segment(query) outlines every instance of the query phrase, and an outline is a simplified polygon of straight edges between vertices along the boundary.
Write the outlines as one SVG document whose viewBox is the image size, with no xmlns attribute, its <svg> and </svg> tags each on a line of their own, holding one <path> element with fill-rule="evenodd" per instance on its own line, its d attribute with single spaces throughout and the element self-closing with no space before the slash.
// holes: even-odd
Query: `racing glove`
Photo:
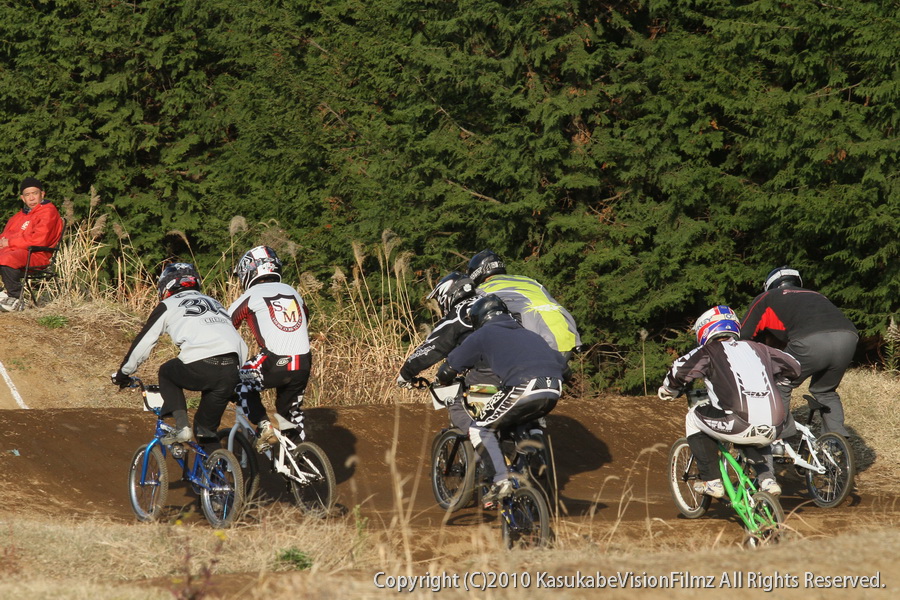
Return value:
<svg viewBox="0 0 900 600">
<path fill-rule="evenodd" d="M 111 379 L 112 383 L 122 389 L 129 387 L 132 383 L 132 378 L 129 376 L 124 374 L 120 371 L 117 371 L 111 374 Z"/>
</svg>

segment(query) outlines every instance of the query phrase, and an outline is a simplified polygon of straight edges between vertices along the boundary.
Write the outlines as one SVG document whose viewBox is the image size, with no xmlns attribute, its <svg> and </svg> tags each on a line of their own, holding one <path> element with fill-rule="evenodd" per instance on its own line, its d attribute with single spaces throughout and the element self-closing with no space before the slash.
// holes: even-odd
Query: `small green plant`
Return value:
<svg viewBox="0 0 900 600">
<path fill-rule="evenodd" d="M 280 551 L 277 556 L 277 562 L 279 565 L 297 570 L 305 570 L 311 568 L 313 564 L 312 558 L 305 552 L 294 547 L 292 547 Z"/>
<path fill-rule="evenodd" d="M 67 317 L 59 315 L 49 315 L 40 317 L 36 320 L 39 325 L 49 329 L 58 329 L 66 327 L 68 325 L 69 321 Z"/>
</svg>

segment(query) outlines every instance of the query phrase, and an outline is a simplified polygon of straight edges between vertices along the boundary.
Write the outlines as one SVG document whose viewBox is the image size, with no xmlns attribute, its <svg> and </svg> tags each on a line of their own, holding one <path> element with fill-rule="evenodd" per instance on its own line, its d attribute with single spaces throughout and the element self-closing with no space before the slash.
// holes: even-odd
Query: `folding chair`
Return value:
<svg viewBox="0 0 900 600">
<path fill-rule="evenodd" d="M 62 243 L 62 233 L 55 247 L 35 246 L 29 246 L 25 267 L 22 270 L 23 274 L 22 281 L 22 290 L 19 299 L 19 303 L 18 310 L 24 310 L 25 306 L 24 298 L 26 291 L 30 294 L 33 303 L 35 296 L 32 287 L 35 281 L 42 285 L 43 283 L 56 281 L 58 274 L 56 260 L 57 255 Z M 50 252 L 50 261 L 47 265 L 36 267 L 31 265 L 33 255 L 42 252 Z M 62 232 L 64 233 L 65 224 Z"/>
</svg>

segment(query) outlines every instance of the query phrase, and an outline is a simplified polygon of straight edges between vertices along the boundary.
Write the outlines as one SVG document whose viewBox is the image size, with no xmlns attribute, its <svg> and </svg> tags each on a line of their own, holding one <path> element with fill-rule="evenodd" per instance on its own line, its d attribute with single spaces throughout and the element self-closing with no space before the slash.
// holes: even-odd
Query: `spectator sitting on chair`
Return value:
<svg viewBox="0 0 900 600">
<path fill-rule="evenodd" d="M 21 306 L 23 289 L 21 281 L 28 254 L 28 246 L 54 247 L 58 243 L 62 234 L 63 222 L 56 207 L 45 198 L 43 182 L 33 177 L 26 177 L 21 181 L 20 192 L 24 207 L 8 221 L 0 237 L 0 275 L 4 289 L 0 294 L 0 310 L 9 312 L 17 309 Z M 32 266 L 46 266 L 50 261 L 50 253 L 42 252 L 32 255 Z"/>
</svg>

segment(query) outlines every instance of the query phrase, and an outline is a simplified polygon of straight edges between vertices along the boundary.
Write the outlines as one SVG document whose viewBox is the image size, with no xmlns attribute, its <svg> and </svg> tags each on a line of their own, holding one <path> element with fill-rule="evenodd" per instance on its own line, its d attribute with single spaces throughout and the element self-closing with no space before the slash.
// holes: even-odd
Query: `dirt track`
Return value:
<svg viewBox="0 0 900 600">
<path fill-rule="evenodd" d="M 149 438 L 152 422 L 149 414 L 136 410 L 43 409 L 0 411 L 0 425 L 6 432 L 0 450 L 0 505 L 6 513 L 99 514 L 129 522 L 134 519 L 126 497 L 125 476 L 133 451 Z M 575 522 L 592 518 L 604 522 L 661 519 L 671 523 L 675 531 L 689 527 L 718 526 L 731 515 L 724 507 L 714 507 L 709 519 L 691 523 L 678 518 L 663 475 L 669 441 L 678 438 L 679 411 L 672 405 L 659 406 L 628 399 L 568 400 L 549 419 L 556 456 L 562 500 L 568 514 L 562 518 Z M 396 471 L 403 480 L 404 503 L 412 501 L 411 526 L 429 529 L 440 526 L 445 514 L 435 506 L 426 469 L 430 437 L 441 428 L 443 415 L 422 404 L 395 407 L 353 407 L 336 410 L 321 408 L 308 410 L 309 436 L 324 448 L 335 466 L 340 505 L 347 510 L 359 505 L 363 515 L 387 527 L 398 515 L 389 456 L 396 424 L 399 433 L 396 449 Z M 884 505 L 885 498 L 856 495 L 844 507 L 827 511 L 809 505 L 798 508 L 799 526 L 837 528 L 852 527 L 853 516 Z M 788 512 L 803 503 L 805 493 L 798 478 L 782 477 L 786 489 L 783 504 Z M 472 508 L 461 511 L 447 522 L 448 528 L 463 528 L 474 523 L 495 519 Z M 264 479 L 270 502 L 288 502 L 275 477 Z M 184 490 L 169 497 L 174 514 L 194 500 L 190 493 Z M 740 529 L 736 523 L 725 534 L 739 541 Z"/>
<path fill-rule="evenodd" d="M 8 336 L 0 357 L 30 410 L 17 409 L 7 385 L 0 380 L 0 414 L 0 426 L 5 432 L 0 443 L 0 506 L 3 513 L 32 514 L 98 514 L 128 522 L 134 519 L 126 497 L 125 478 L 132 452 L 148 440 L 152 430 L 152 415 L 141 411 L 138 396 L 117 395 L 106 378 L 116 364 L 102 350 L 83 342 L 90 336 L 75 323 L 66 330 L 47 332 L 22 315 L 7 315 L 11 322 L 0 323 L 0 333 L 11 324 L 30 327 L 31 338 L 47 337 L 43 345 L 26 345 L 21 337 Z M 708 517 L 695 522 L 680 518 L 669 496 L 664 467 L 670 444 L 683 434 L 683 405 L 649 398 L 611 397 L 563 399 L 548 420 L 553 441 L 565 521 L 577 527 L 584 523 L 631 523 L 636 527 L 660 523 L 658 535 L 679 536 L 706 528 L 736 542 L 743 536 L 737 522 L 723 528 L 731 510 L 715 503 Z M 408 512 L 411 526 L 426 531 L 440 526 L 446 515 L 434 504 L 427 468 L 431 438 L 445 425 L 446 413 L 433 410 L 429 404 L 308 409 L 307 413 L 309 437 L 324 447 L 336 470 L 339 503 L 347 512 L 357 506 L 372 524 L 383 523 L 387 528 L 398 517 L 400 504 Z M 786 492 L 781 500 L 787 513 L 795 511 L 788 524 L 804 532 L 848 530 L 873 514 L 896 511 L 896 495 L 866 488 L 866 472 L 859 477 L 859 492 L 838 509 L 824 510 L 806 503 L 804 483 L 788 470 L 781 479 Z M 483 522 L 493 526 L 494 516 L 471 508 L 452 516 L 444 529 L 462 535 L 471 524 Z M 275 477 L 263 481 L 271 503 L 289 501 Z M 169 496 L 174 511 L 194 500 L 188 491 L 176 492 Z M 402 499 L 396 500 L 394 481 L 403 480 Z M 105 406 L 117 408 L 64 408 L 73 405 Z M 394 471 L 388 458 L 396 442 Z M 124 351 L 128 343 L 118 338 L 114 345 Z M 436 551 L 424 543 L 420 553 Z"/>
</svg>

